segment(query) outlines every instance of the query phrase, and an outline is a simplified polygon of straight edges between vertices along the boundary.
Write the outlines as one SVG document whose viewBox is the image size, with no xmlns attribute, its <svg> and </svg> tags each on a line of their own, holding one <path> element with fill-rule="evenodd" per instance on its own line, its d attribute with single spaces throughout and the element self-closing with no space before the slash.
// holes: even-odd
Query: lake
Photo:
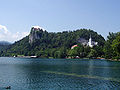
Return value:
<svg viewBox="0 0 120 90">
<path fill-rule="evenodd" d="M 86 59 L 42 59 L 22 58 L 16 58 L 0 57 L 0 90 L 4 90 L 4 87 L 9 86 L 11 86 L 11 90 L 119 90 L 120 88 L 120 62 L 116 62 L 104 60 Z"/>
</svg>

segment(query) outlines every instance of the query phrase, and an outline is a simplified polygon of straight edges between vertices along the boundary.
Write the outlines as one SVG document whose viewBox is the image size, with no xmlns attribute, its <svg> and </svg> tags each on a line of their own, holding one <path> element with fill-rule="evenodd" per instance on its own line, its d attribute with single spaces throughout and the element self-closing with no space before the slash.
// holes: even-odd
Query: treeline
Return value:
<svg viewBox="0 0 120 90">
<path fill-rule="evenodd" d="M 90 58 L 102 57 L 108 59 L 120 59 L 120 33 L 110 33 L 108 34 L 106 42 L 105 40 L 102 36 L 97 34 L 97 32 L 92 31 L 94 30 L 81 29 L 80 30 L 72 31 L 66 31 L 55 33 L 49 33 L 46 31 L 38 31 L 38 35 L 40 36 L 40 39 L 36 39 L 31 45 L 29 42 L 29 36 L 27 36 L 21 40 L 16 42 L 15 43 L 11 45 L 6 47 L 2 46 L 0 46 L 1 48 L 0 52 L 0 56 L 37 56 L 43 58 L 87 58 L 85 57 Z M 81 38 L 83 38 L 87 40 L 90 38 L 90 34 L 91 36 L 93 41 L 98 42 L 98 45 L 91 48 L 89 46 L 85 46 L 81 45 L 82 44 L 77 41 Z M 72 49 L 70 48 L 74 45 L 76 45 L 78 46 Z M 2 48 L 3 47 L 5 48 Z"/>
<path fill-rule="evenodd" d="M 67 57 L 76 58 L 76 56 L 80 58 L 88 57 L 92 58 L 93 57 L 100 57 L 104 55 L 103 49 L 105 41 L 105 40 L 102 36 L 97 34 L 97 32 L 92 31 L 94 30 L 81 29 L 80 30 L 70 31 L 66 31 L 55 33 L 49 33 L 46 31 L 39 31 L 38 34 L 40 37 L 40 39 L 36 39 L 31 45 L 29 42 L 29 36 L 27 36 L 21 40 L 16 42 L 13 44 L 8 48 L 7 49 L 0 52 L 0 56 L 16 56 L 20 55 L 25 56 L 37 56 L 43 58 L 65 58 Z M 98 46 L 91 48 L 90 47 L 81 45 L 78 41 L 81 38 L 83 38 L 87 40 L 90 38 L 90 34 L 91 36 L 93 41 L 98 42 Z M 73 49 L 70 48 L 74 45 L 78 45 L 78 47 L 76 47 Z"/>
<path fill-rule="evenodd" d="M 104 55 L 105 58 L 110 59 L 118 59 L 116 60 L 120 59 L 120 32 L 116 33 L 109 33 L 108 37 L 107 35 L 107 40 L 106 41 L 103 49 Z"/>
</svg>

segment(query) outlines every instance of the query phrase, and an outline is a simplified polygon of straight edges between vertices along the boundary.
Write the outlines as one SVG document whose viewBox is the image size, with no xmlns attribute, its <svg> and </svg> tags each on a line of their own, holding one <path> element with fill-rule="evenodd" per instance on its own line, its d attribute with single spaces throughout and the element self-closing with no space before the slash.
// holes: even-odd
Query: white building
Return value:
<svg viewBox="0 0 120 90">
<path fill-rule="evenodd" d="M 92 48 L 93 46 L 98 45 L 98 42 L 96 42 L 92 41 L 92 40 L 91 36 L 90 36 L 88 44 L 88 46 Z"/>
<path fill-rule="evenodd" d="M 80 43 L 84 46 L 88 46 L 92 48 L 93 46 L 98 45 L 98 42 L 92 41 L 91 34 L 89 40 L 83 39 L 85 38 L 81 38 L 77 41 Z"/>
</svg>

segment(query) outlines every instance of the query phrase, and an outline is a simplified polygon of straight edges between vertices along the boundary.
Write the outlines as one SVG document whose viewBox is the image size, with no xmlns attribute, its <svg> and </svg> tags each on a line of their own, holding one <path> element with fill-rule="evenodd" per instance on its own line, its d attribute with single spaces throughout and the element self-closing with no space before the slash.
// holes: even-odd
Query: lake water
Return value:
<svg viewBox="0 0 120 90">
<path fill-rule="evenodd" d="M 14 58 L 0 57 L 0 90 L 4 90 L 4 87 L 9 86 L 11 86 L 11 90 L 120 90 L 120 62 L 115 62 L 103 60 L 99 60 L 75 59 L 40 59 Z"/>
</svg>

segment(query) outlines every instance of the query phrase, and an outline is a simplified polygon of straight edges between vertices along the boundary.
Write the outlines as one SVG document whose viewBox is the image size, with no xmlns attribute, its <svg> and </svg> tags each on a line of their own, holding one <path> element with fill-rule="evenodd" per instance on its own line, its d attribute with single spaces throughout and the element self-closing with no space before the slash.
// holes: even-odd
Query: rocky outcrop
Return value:
<svg viewBox="0 0 120 90">
<path fill-rule="evenodd" d="M 41 38 L 41 34 L 45 31 L 44 29 L 38 26 L 33 26 L 31 29 L 31 31 L 29 37 L 29 43 L 32 44 L 36 39 L 40 39 Z"/>
</svg>

